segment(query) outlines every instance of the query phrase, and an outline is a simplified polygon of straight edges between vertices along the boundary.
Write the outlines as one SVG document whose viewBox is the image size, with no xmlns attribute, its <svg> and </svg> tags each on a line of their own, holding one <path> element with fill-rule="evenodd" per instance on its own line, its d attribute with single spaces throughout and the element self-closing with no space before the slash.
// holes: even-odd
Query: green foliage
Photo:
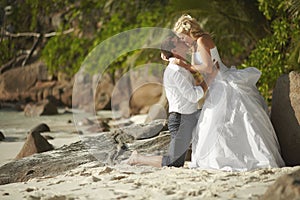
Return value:
<svg viewBox="0 0 300 200">
<path fill-rule="evenodd" d="M 182 13 L 186 13 L 190 14 L 200 22 L 204 30 L 211 33 L 225 63 L 229 65 L 237 65 L 241 64 L 241 58 L 245 58 L 258 40 L 266 35 L 266 27 L 267 25 L 266 20 L 256 5 L 258 0 L 249 0 L 245 1 L 235 0 L 229 0 L 225 1 L 213 0 L 209 1 L 205 0 L 188 0 L 186 1 L 174 0 L 173 3 L 177 10 L 181 10 L 177 15 L 172 17 L 176 20 Z"/>
<path fill-rule="evenodd" d="M 262 71 L 262 75 L 259 81 L 259 89 L 270 104 L 272 89 L 274 88 L 277 78 L 284 73 L 288 73 L 293 70 L 300 70 L 300 60 L 297 56 L 300 56 L 299 50 L 300 48 L 299 36 L 300 32 L 299 25 L 300 20 L 299 16 L 294 15 L 292 16 L 288 11 L 290 0 L 259 0 L 260 4 L 259 7 L 266 17 L 266 18 L 270 20 L 270 34 L 258 42 L 255 49 L 251 53 L 246 61 L 243 65 L 243 67 L 252 66 L 256 67 Z"/>
<path fill-rule="evenodd" d="M 0 63 L 4 63 L 3 64 L 7 62 L 13 57 L 15 49 L 14 48 L 14 44 L 12 43 L 8 40 L 3 40 L 0 44 Z"/>
<path fill-rule="evenodd" d="M 259 80 L 259 89 L 265 98 L 269 101 L 271 100 L 271 91 L 278 77 L 283 73 L 284 67 L 284 62 L 282 58 L 282 55 L 280 51 L 276 46 L 276 40 L 273 39 L 275 38 L 270 37 L 266 37 L 258 42 L 256 49 L 251 52 L 248 59 L 242 66 L 245 67 L 252 66 L 258 68 L 262 73 L 261 77 Z"/>
<path fill-rule="evenodd" d="M 164 17 L 167 13 L 165 3 L 164 1 L 113 1 L 109 5 L 110 9 L 103 11 L 108 15 L 105 17 L 100 17 L 98 21 L 101 21 L 101 28 L 97 31 L 93 40 L 93 45 L 91 49 L 101 44 L 101 48 L 91 53 L 87 59 L 90 61 L 89 66 L 91 71 L 98 72 L 99 68 L 99 64 L 104 65 L 102 67 L 108 67 L 104 69 L 112 72 L 121 68 L 126 70 L 137 65 L 137 59 L 139 59 L 139 63 L 142 62 L 146 63 L 152 59 L 151 55 L 139 57 L 142 50 L 138 50 L 138 48 L 143 46 L 148 36 L 142 31 L 135 31 L 135 34 L 130 35 L 125 33 L 126 31 L 136 29 L 143 27 L 162 27 L 164 22 Z M 114 40 L 113 37 L 120 33 L 123 33 L 123 39 Z M 106 4 L 105 9 L 109 6 Z M 117 52 L 121 55 L 116 55 Z M 98 56 L 103 54 L 105 56 Z M 113 59 L 112 64 L 110 61 Z M 105 40 L 109 39 L 109 41 Z"/>
<path fill-rule="evenodd" d="M 44 38 L 39 47 L 42 51 L 42 58 L 46 61 L 50 71 L 54 73 L 61 71 L 72 75 L 77 72 L 85 58 L 92 58 L 88 64 L 92 72 L 96 73 L 99 66 L 105 67 L 112 72 L 120 68 L 125 71 L 131 68 L 145 63 L 160 62 L 159 52 L 155 50 L 136 49 L 142 46 L 149 36 L 139 32 L 126 36 L 123 40 L 104 42 L 120 33 L 140 27 L 162 27 L 173 28 L 173 24 L 182 13 L 189 13 L 199 20 L 204 29 L 212 34 L 224 61 L 229 65 L 240 65 L 245 60 L 241 67 L 251 66 L 256 67 L 262 71 L 262 75 L 259 81 L 259 89 L 267 99 L 271 100 L 271 92 L 278 77 L 283 73 L 287 73 L 292 70 L 298 70 L 300 61 L 300 5 L 299 0 L 249 0 L 245 1 L 235 0 L 224 1 L 214 0 L 209 1 L 203 0 L 189 0 L 185 1 L 175 0 L 148 0 L 138 1 L 126 0 L 122 1 L 114 0 L 53 0 L 49 1 L 29 0 L 8 0 L 0 2 L 0 8 L 11 4 L 13 13 L 6 18 L 6 24 L 12 26 L 14 32 L 40 32 L 45 33 L 54 31 L 59 32 L 73 28 L 73 34 L 61 34 L 48 38 Z M 30 49 L 33 43 L 32 38 L 13 38 L 9 41 L 7 37 L 0 45 L 1 58 L 0 65 L 11 59 L 24 50 Z M 49 22 L 59 15 L 59 26 L 54 26 Z M 103 52 L 91 51 L 99 45 L 103 45 Z"/>
<path fill-rule="evenodd" d="M 48 42 L 43 51 L 42 56 L 45 60 L 49 70 L 54 74 L 60 71 L 70 75 L 74 75 L 79 69 L 84 58 L 87 54 L 87 50 L 83 47 L 88 46 L 88 41 L 85 39 L 81 39 L 72 35 L 62 35 L 51 38 Z"/>
</svg>

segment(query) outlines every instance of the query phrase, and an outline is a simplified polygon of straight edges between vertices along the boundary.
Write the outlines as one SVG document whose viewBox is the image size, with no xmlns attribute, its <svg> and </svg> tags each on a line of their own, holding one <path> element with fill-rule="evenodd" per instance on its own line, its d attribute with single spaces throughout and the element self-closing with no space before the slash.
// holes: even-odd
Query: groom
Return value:
<svg viewBox="0 0 300 200">
<path fill-rule="evenodd" d="M 169 60 L 169 63 L 164 73 L 164 85 L 169 105 L 169 111 L 168 126 L 171 136 L 169 151 L 168 155 L 162 157 L 162 166 L 171 166 L 180 167 L 184 165 L 186 154 L 192 139 L 192 133 L 197 123 L 200 112 L 197 108 L 198 106 L 198 101 L 204 96 L 204 92 L 207 88 L 203 86 L 196 86 L 194 78 L 190 71 L 192 71 L 191 66 L 184 63 L 185 57 L 189 47 L 174 34 L 172 34 L 168 39 L 163 42 L 161 48 L 162 56 Z"/>
<path fill-rule="evenodd" d="M 134 165 L 149 165 L 157 167 L 168 166 L 181 167 L 184 165 L 186 154 L 192 139 L 192 133 L 197 123 L 200 112 L 197 108 L 198 106 L 198 101 L 202 98 L 207 87 L 203 86 L 196 86 L 194 78 L 190 71 L 191 66 L 183 62 L 185 56 L 188 51 L 188 46 L 176 36 L 178 35 L 172 34 L 161 44 L 161 49 L 162 59 L 170 61 L 164 73 L 164 85 L 169 106 L 169 110 L 168 127 L 171 135 L 171 139 L 168 154 L 164 156 L 144 156 L 134 151 L 128 160 L 127 164 Z"/>
</svg>

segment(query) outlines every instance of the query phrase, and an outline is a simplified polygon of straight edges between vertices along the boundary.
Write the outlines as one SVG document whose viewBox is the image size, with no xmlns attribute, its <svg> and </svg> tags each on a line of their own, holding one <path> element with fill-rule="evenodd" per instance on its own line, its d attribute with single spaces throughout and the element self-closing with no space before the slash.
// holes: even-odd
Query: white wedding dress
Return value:
<svg viewBox="0 0 300 200">
<path fill-rule="evenodd" d="M 256 83 L 260 77 L 261 73 L 258 69 L 251 67 L 239 70 L 235 68 L 227 68 L 221 61 L 217 48 L 215 46 L 211 51 L 212 60 L 217 60 L 219 65 L 219 70 L 216 77 L 209 87 L 208 93 L 202 108 L 201 114 L 193 136 L 192 145 L 192 155 L 190 167 L 194 168 L 213 169 L 218 169 L 228 171 L 245 171 L 258 168 L 279 167 L 284 166 L 284 162 L 280 154 L 280 149 L 276 135 L 268 115 L 265 102 L 256 87 Z M 195 53 L 195 64 L 202 63 L 201 58 L 199 53 Z"/>
</svg>

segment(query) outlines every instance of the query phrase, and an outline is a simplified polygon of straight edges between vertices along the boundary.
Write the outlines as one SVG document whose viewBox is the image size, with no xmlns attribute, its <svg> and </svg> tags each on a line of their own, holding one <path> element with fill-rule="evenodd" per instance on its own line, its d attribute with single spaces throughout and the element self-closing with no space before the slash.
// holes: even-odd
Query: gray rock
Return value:
<svg viewBox="0 0 300 200">
<path fill-rule="evenodd" d="M 289 74 L 290 84 L 290 92 L 289 96 L 291 101 L 291 105 L 295 113 L 295 115 L 297 119 L 299 126 L 300 124 L 300 73 L 298 72 L 293 71 Z"/>
<path fill-rule="evenodd" d="M 145 121 L 145 123 L 148 123 L 154 120 L 159 119 L 167 119 L 168 117 L 168 111 L 169 107 L 168 102 L 166 96 L 165 90 L 162 90 L 162 94 L 159 101 L 155 104 L 150 107 L 147 117 Z"/>
<path fill-rule="evenodd" d="M 167 121 L 163 119 L 157 119 L 159 120 L 155 120 L 147 124 L 138 124 L 125 127 L 119 129 L 121 130 L 125 133 L 132 136 L 136 139 L 145 139 L 150 138 L 156 136 L 162 131 L 168 130 L 167 129 Z"/>
<path fill-rule="evenodd" d="M 38 125 L 32 129 L 31 130 L 30 132 L 32 133 L 33 132 L 40 132 L 38 133 L 46 132 L 50 132 L 50 129 L 48 125 L 44 123 L 42 123 Z"/>
<path fill-rule="evenodd" d="M 273 91 L 272 103 L 271 114 L 271 120 L 279 141 L 282 156 L 287 166 L 294 166 L 300 164 L 300 127 L 296 117 L 295 112 L 291 104 L 290 94 L 294 92 L 289 88 L 293 84 L 290 79 L 289 75 L 282 75 L 277 81 L 276 85 Z"/>
<path fill-rule="evenodd" d="M 27 138 L 22 148 L 16 157 L 16 159 L 18 159 L 29 156 L 33 154 L 38 153 L 49 151 L 54 149 L 52 145 L 42 136 L 41 137 L 40 132 L 36 132 L 30 132 L 27 136 Z"/>
<path fill-rule="evenodd" d="M 0 141 L 3 141 L 5 138 L 4 134 L 0 131 Z"/>
</svg>

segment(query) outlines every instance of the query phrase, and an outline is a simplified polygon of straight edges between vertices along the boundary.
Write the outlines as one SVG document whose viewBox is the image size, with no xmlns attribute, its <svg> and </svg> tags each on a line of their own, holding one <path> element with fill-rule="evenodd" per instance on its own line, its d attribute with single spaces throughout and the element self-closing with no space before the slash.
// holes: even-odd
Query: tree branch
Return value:
<svg viewBox="0 0 300 200">
<path fill-rule="evenodd" d="M 62 32 L 53 32 L 45 34 L 44 37 L 46 38 L 58 35 L 61 35 L 68 34 L 74 31 L 74 28 L 73 28 L 66 30 Z"/>
<path fill-rule="evenodd" d="M 13 38 L 22 37 L 35 37 L 39 38 L 41 34 L 41 33 L 26 32 L 22 33 L 11 33 L 7 31 L 1 36 L 10 37 L 15 37 Z M 68 34 L 74 31 L 74 28 L 72 28 L 67 30 L 66 30 L 62 32 L 52 32 L 44 34 L 44 38 L 52 37 L 57 35 Z"/>
<path fill-rule="evenodd" d="M 21 55 L 12 59 L 8 62 L 0 67 L 0 74 L 1 74 L 10 69 L 14 67 L 14 63 L 16 63 L 20 62 L 20 61 L 25 59 L 27 56 L 28 55 L 23 55 L 25 54 Z"/>
<path fill-rule="evenodd" d="M 40 35 L 36 40 L 33 45 L 32 48 L 31 48 L 29 53 L 23 61 L 22 64 L 22 66 L 24 66 L 28 63 L 27 62 L 31 57 L 33 53 L 37 47 L 39 42 L 41 41 L 42 35 L 41 33 Z"/>
</svg>

